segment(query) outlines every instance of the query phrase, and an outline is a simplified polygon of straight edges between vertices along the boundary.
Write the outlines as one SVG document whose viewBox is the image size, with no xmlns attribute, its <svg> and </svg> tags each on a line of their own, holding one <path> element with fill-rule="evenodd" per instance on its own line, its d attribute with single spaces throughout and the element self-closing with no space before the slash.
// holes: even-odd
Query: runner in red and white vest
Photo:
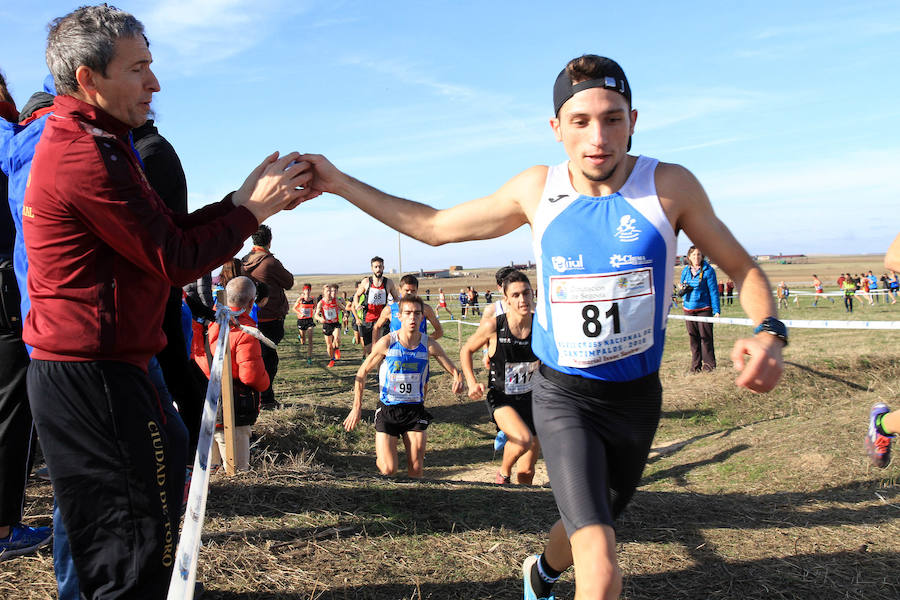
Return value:
<svg viewBox="0 0 900 600">
<path fill-rule="evenodd" d="M 335 367 L 335 361 L 340 359 L 340 322 L 339 318 L 340 312 L 344 310 L 344 305 L 342 300 L 336 297 L 337 284 L 325 284 L 323 288 L 323 297 L 317 304 L 314 315 L 316 320 L 322 323 L 329 360 L 328 367 Z"/>
<path fill-rule="evenodd" d="M 307 365 L 312 365 L 313 343 L 312 329 L 315 325 L 313 315 L 316 305 L 316 301 L 311 295 L 311 283 L 304 283 L 302 289 L 301 294 L 293 306 L 292 310 L 297 314 L 298 339 L 301 345 L 307 345 Z"/>
<path fill-rule="evenodd" d="M 371 351 L 373 336 L 373 325 L 378 319 L 384 307 L 387 303 L 388 295 L 399 301 L 400 296 L 393 281 L 389 278 L 383 277 L 384 267 L 384 261 L 380 256 L 374 256 L 370 262 L 373 275 L 363 280 L 360 284 L 354 296 L 358 296 L 362 293 L 366 293 L 365 306 L 366 310 L 363 322 L 359 324 L 359 331 L 364 343 L 364 351 L 366 355 Z"/>
</svg>

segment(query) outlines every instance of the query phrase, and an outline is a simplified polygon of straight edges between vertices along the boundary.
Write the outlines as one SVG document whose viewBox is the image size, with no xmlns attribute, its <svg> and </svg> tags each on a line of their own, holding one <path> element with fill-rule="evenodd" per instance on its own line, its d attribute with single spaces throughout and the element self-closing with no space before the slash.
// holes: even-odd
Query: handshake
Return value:
<svg viewBox="0 0 900 600">
<path fill-rule="evenodd" d="M 259 223 L 282 210 L 290 210 L 302 203 L 318 196 L 327 191 L 332 191 L 330 184 L 340 172 L 323 157 L 319 155 L 303 155 L 293 152 L 281 156 L 277 151 L 264 159 L 248 176 L 241 187 L 232 196 L 232 201 L 235 206 L 244 206 L 253 213 Z"/>
</svg>

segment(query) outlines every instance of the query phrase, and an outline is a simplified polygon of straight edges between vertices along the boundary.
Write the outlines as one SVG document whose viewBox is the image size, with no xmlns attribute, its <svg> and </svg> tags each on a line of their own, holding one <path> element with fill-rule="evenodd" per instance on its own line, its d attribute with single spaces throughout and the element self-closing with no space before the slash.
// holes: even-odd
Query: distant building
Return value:
<svg viewBox="0 0 900 600">
<path fill-rule="evenodd" d="M 448 278 L 452 276 L 449 270 L 436 270 L 428 271 L 420 270 L 420 277 L 427 278 L 435 278 L 433 279 Z"/>
<path fill-rule="evenodd" d="M 797 263 L 804 264 L 808 262 L 808 257 L 804 254 L 784 254 L 780 253 L 777 255 L 771 254 L 755 256 L 757 262 L 772 262 L 780 264 L 792 264 Z"/>
</svg>

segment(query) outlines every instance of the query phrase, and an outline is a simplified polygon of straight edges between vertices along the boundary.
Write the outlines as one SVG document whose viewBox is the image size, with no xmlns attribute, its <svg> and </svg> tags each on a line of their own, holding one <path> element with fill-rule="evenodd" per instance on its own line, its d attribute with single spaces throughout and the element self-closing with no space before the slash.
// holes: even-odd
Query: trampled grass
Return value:
<svg viewBox="0 0 900 600">
<path fill-rule="evenodd" d="M 728 354 L 735 339 L 748 333 L 745 327 L 720 325 L 715 330 L 719 368 L 710 374 L 688 374 L 689 353 L 683 322 L 671 321 L 661 374 L 665 391 L 663 416 L 643 482 L 616 531 L 627 598 L 797 598 L 815 600 L 838 598 L 895 599 L 900 596 L 900 460 L 881 471 L 870 467 L 861 448 L 868 408 L 877 400 L 900 405 L 900 332 L 792 329 L 783 381 L 774 392 L 761 396 L 736 388 Z M 495 430 L 482 403 L 450 394 L 448 377 L 436 365 L 427 403 L 436 420 L 430 429 L 425 481 L 377 477 L 374 462 L 375 375 L 371 373 L 364 399 L 364 424 L 349 434 L 340 425 L 351 403 L 352 381 L 362 353 L 344 336 L 344 360 L 327 370 L 320 332 L 315 365 L 306 367 L 289 318 L 276 391 L 285 408 L 263 413 L 255 429 L 259 438 L 253 450 L 253 472 L 233 478 L 214 476 L 198 573 L 210 599 L 323 599 L 520 598 L 519 566 L 526 555 L 537 551 L 557 514 L 550 489 L 542 485 L 499 487 L 490 484 L 498 464 L 491 446 Z M 50 551 L 0 564 L 0 596 L 33 600 L 55 597 Z M 27 521 L 48 524 L 52 499 L 48 484 L 34 484 L 28 489 Z M 806 301 L 781 313 L 784 318 L 848 319 L 841 305 L 826 303 L 811 309 Z M 900 320 L 900 304 L 858 308 L 853 319 Z M 452 357 L 459 351 L 457 327 L 450 325 L 441 343 Z M 557 598 L 573 598 L 571 570 L 557 588 Z M 723 308 L 723 316 L 744 316 L 737 304 Z"/>
</svg>

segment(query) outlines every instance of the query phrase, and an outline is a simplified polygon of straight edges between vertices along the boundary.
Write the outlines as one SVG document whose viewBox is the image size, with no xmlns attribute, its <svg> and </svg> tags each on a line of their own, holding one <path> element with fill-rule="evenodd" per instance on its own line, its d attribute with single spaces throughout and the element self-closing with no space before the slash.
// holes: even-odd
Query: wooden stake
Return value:
<svg viewBox="0 0 900 600">
<path fill-rule="evenodd" d="M 225 444 L 225 471 L 228 476 L 232 476 L 236 473 L 235 456 L 235 427 L 234 400 L 230 343 L 230 323 L 229 330 L 225 337 L 225 354 L 222 373 L 222 408 Z"/>
</svg>

